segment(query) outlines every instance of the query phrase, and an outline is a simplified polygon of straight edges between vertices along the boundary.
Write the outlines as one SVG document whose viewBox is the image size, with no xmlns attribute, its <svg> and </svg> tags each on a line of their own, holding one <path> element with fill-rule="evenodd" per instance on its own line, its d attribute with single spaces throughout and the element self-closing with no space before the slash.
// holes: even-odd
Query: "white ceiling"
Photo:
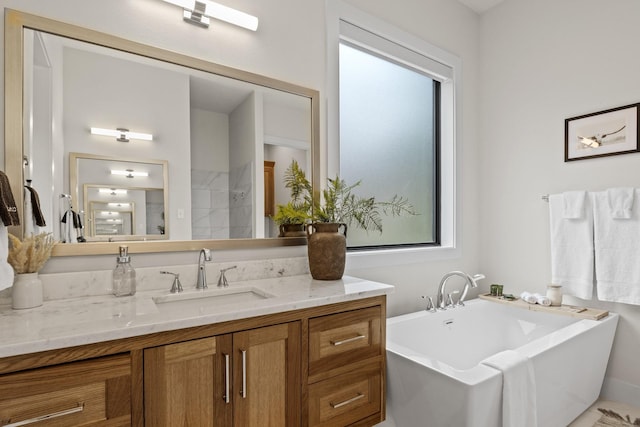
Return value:
<svg viewBox="0 0 640 427">
<path fill-rule="evenodd" d="M 480 14 L 481 14 L 505 0 L 457 0 L 461 3 L 465 5 Z"/>
</svg>

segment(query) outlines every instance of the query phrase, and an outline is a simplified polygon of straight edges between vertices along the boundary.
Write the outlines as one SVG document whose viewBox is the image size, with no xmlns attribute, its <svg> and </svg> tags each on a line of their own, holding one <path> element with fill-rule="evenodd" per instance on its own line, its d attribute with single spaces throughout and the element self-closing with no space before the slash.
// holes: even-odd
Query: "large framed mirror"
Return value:
<svg viewBox="0 0 640 427">
<path fill-rule="evenodd" d="M 305 238 L 277 238 L 277 228 L 265 210 L 265 192 L 279 204 L 286 204 L 288 196 L 281 176 L 294 159 L 308 172 L 317 198 L 319 185 L 319 93 L 315 90 L 138 43 L 88 29 L 5 8 L 5 170 L 11 182 L 22 219 L 24 194 L 14 189 L 27 183 L 40 194 L 41 210 L 48 224 L 40 230 L 50 232 L 61 242 L 54 247 L 53 256 L 115 254 L 121 241 L 127 241 L 131 252 L 163 252 L 196 250 L 200 248 L 255 248 L 306 244 Z M 71 238 L 61 220 L 70 208 L 84 223 Z M 265 188 L 265 166 L 268 162 L 275 188 Z M 126 191 L 130 198 L 109 201 L 117 191 Z M 9 232 L 22 237 L 24 228 L 12 227 Z M 102 216 L 120 214 L 119 222 Z"/>
</svg>

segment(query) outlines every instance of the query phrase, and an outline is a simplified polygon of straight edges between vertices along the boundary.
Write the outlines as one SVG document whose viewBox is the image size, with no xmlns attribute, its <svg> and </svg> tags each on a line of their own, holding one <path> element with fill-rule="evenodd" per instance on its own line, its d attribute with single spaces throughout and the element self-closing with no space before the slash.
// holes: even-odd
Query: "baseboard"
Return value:
<svg viewBox="0 0 640 427">
<path fill-rule="evenodd" d="M 614 401 L 627 404 L 635 407 L 639 406 L 640 398 L 640 385 L 631 384 L 615 378 L 605 377 L 601 391 L 600 399 Z"/>
</svg>

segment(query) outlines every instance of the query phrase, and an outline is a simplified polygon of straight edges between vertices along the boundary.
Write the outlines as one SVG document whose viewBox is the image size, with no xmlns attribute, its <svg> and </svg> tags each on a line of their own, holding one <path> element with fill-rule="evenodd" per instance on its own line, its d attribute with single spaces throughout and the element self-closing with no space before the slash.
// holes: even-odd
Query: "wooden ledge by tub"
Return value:
<svg viewBox="0 0 640 427">
<path fill-rule="evenodd" d="M 545 306 L 538 304 L 531 304 L 519 298 L 512 300 L 508 300 L 488 294 L 480 294 L 479 298 L 495 302 L 509 305 L 535 311 L 547 312 L 585 319 L 599 320 L 609 315 L 609 311 L 572 305 L 550 306 Z"/>
</svg>

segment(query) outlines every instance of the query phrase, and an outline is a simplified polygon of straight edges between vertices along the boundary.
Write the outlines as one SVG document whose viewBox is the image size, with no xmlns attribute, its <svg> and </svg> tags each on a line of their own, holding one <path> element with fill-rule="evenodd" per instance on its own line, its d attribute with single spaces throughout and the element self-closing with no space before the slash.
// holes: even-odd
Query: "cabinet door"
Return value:
<svg viewBox="0 0 640 427">
<path fill-rule="evenodd" d="M 236 333 L 233 337 L 234 359 L 234 425 L 240 427 L 254 426 L 263 427 L 296 426 L 300 424 L 300 402 L 301 392 L 300 369 L 300 322 L 265 327 Z"/>
<path fill-rule="evenodd" d="M 227 371 L 225 364 L 225 345 L 230 351 L 231 335 L 225 335 L 146 349 L 144 353 L 145 419 L 145 425 L 157 427 L 202 426 L 209 427 L 230 426 L 232 414 L 231 403 L 226 403 L 225 386 L 227 382 L 225 376 L 230 371 L 231 362 L 229 357 L 229 371 Z"/>
</svg>

